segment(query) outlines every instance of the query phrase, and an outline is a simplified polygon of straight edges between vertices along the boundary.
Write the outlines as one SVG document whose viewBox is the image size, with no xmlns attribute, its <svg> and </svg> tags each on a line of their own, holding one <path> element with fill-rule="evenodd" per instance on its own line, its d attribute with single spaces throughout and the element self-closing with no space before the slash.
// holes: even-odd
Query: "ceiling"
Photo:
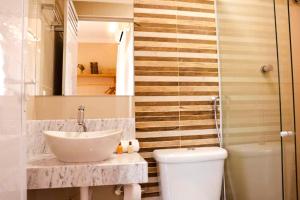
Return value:
<svg viewBox="0 0 300 200">
<path fill-rule="evenodd" d="M 75 1 L 90 2 L 96 2 L 109 3 L 113 3 L 128 4 L 133 4 L 133 0 L 72 0 Z"/>
<path fill-rule="evenodd" d="M 124 27 L 128 26 L 128 22 L 113 22 L 93 21 L 79 21 L 79 25 L 78 38 L 79 42 L 84 43 L 118 43 L 120 38 L 121 33 L 124 28 Z"/>
</svg>

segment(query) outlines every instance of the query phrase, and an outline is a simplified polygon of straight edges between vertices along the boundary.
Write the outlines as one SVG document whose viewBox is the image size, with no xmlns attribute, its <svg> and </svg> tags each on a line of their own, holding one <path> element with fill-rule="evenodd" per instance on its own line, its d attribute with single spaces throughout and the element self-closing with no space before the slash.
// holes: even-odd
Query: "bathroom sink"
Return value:
<svg viewBox="0 0 300 200">
<path fill-rule="evenodd" d="M 74 132 L 52 131 L 44 131 L 44 135 L 47 143 L 54 154 L 58 160 L 65 162 L 92 162 L 105 160 L 111 157 L 121 139 L 122 130 L 105 130 L 107 131 L 83 132 Z"/>
</svg>

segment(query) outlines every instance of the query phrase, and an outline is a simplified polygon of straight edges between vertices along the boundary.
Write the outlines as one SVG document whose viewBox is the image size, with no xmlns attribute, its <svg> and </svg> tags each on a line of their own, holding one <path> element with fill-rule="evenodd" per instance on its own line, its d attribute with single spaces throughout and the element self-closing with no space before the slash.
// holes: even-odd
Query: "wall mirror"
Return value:
<svg viewBox="0 0 300 200">
<path fill-rule="evenodd" d="M 28 21 L 26 59 L 26 92 L 32 96 L 101 96 L 105 95 L 130 96 L 134 95 L 133 27 L 133 0 L 30 0 L 28 11 Z"/>
</svg>

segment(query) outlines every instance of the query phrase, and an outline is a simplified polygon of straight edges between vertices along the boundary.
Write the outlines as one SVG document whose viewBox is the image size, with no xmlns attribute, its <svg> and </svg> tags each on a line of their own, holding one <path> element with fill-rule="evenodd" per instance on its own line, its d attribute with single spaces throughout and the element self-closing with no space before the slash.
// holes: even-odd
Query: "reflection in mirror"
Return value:
<svg viewBox="0 0 300 200">
<path fill-rule="evenodd" d="M 79 1 L 65 0 L 29 0 L 27 41 L 26 56 L 27 60 L 26 75 L 27 81 L 26 92 L 30 95 L 34 96 L 71 95 L 89 96 L 94 95 L 133 95 L 134 89 L 133 36 L 133 4 L 132 0 L 115 0 L 111 1 L 103 0 L 90 1 L 86 0 Z"/>
<path fill-rule="evenodd" d="M 128 76 L 127 72 L 133 71 L 133 57 L 132 50 L 133 46 L 132 23 L 128 22 L 86 21 L 79 21 L 78 42 L 78 53 L 77 86 L 77 95 L 115 95 L 113 94 L 121 95 L 132 94 L 133 89 L 133 85 L 128 83 L 133 82 L 132 77 Z"/>
</svg>

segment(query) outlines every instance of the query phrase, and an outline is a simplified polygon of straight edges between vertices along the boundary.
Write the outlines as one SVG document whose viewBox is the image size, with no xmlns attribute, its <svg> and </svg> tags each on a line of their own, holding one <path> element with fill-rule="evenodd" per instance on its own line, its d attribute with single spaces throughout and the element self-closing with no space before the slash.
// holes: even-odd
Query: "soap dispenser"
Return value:
<svg viewBox="0 0 300 200">
<path fill-rule="evenodd" d="M 122 154 L 123 152 L 123 148 L 121 142 L 120 142 L 118 146 L 116 151 L 118 155 L 119 154 Z"/>
<path fill-rule="evenodd" d="M 134 152 L 134 147 L 133 149 L 132 141 L 129 141 L 129 143 L 128 150 L 127 150 L 129 154 Z"/>
</svg>

